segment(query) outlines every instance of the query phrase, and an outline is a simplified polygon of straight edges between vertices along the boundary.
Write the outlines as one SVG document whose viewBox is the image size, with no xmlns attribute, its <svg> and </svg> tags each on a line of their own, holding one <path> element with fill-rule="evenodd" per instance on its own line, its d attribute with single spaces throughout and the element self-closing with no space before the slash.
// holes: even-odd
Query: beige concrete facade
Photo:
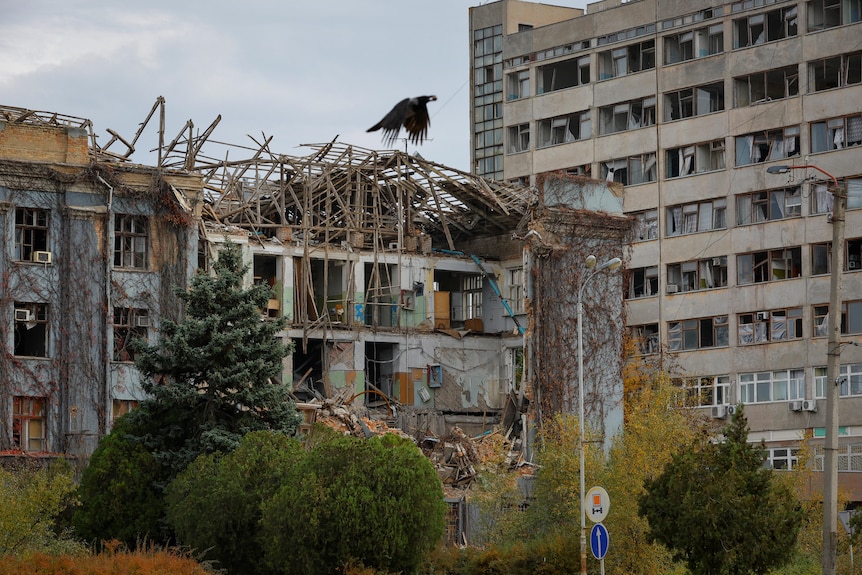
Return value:
<svg viewBox="0 0 862 575">
<path fill-rule="evenodd" d="M 823 436 L 826 336 L 817 332 L 829 302 L 828 246 L 832 237 L 826 176 L 814 169 L 795 169 L 784 175 L 766 173 L 771 165 L 814 165 L 837 178 L 849 195 L 843 268 L 844 334 L 841 363 L 845 377 L 840 398 L 840 477 L 854 500 L 862 499 L 862 347 L 857 346 L 862 334 L 862 168 L 862 4 L 857 0 L 690 2 L 667 0 L 607 0 L 589 5 L 585 14 L 573 14 L 540 4 L 506 0 L 471 8 L 471 95 L 473 99 L 473 169 L 477 174 L 534 184 L 538 174 L 560 170 L 625 183 L 624 211 L 643 223 L 627 259 L 626 323 L 634 333 L 645 335 L 643 351 L 671 355 L 681 381 L 692 390 L 692 404 L 717 417 L 730 405 L 745 403 L 753 440 L 765 439 L 776 468 L 796 464 L 790 449 L 805 435 Z"/>
</svg>

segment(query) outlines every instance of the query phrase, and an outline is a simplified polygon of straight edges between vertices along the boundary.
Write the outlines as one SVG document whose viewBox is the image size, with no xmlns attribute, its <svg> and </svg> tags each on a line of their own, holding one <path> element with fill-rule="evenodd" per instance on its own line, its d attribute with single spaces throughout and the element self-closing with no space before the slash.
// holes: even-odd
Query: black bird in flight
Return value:
<svg viewBox="0 0 862 575">
<path fill-rule="evenodd" d="M 430 120 L 426 105 L 430 101 L 436 101 L 437 97 L 433 95 L 427 95 L 411 98 L 406 98 L 395 105 L 391 111 L 379 122 L 366 131 L 371 132 L 383 129 L 385 143 L 390 147 L 398 137 L 402 124 L 405 129 L 409 141 L 416 145 L 421 144 L 426 138 L 427 131 L 430 124 Z"/>
</svg>

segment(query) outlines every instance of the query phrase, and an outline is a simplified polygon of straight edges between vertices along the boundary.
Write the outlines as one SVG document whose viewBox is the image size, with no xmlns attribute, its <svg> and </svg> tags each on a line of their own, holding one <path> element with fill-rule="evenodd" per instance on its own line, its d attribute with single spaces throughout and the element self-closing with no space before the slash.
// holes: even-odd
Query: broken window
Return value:
<svg viewBox="0 0 862 575">
<path fill-rule="evenodd" d="M 583 112 L 542 120 L 538 122 L 539 136 L 538 147 L 544 147 L 566 143 L 589 138 L 591 130 L 590 121 L 590 111 Z"/>
<path fill-rule="evenodd" d="M 720 53 L 723 51 L 723 27 L 720 23 L 704 28 L 664 36 L 664 64 L 672 64 Z"/>
<path fill-rule="evenodd" d="M 764 191 L 760 191 L 744 194 L 737 195 L 737 225 L 746 225 L 801 216 L 801 191 L 800 186 Z"/>
<path fill-rule="evenodd" d="M 811 62 L 809 66 L 809 81 L 810 91 L 815 92 L 862 83 L 862 52 L 854 52 Z"/>
<path fill-rule="evenodd" d="M 34 252 L 48 252 L 49 210 L 37 208 L 28 208 L 20 207 L 16 209 L 15 232 L 15 259 L 22 261 L 38 261 L 34 256 Z"/>
<path fill-rule="evenodd" d="M 48 357 L 49 342 L 48 315 L 48 304 L 37 303 L 15 302 L 14 307 L 14 355 L 29 357 Z"/>
<path fill-rule="evenodd" d="M 791 6 L 734 20 L 733 24 L 734 32 L 734 48 L 740 48 L 770 42 L 797 35 L 798 19 L 796 6 Z"/>
<path fill-rule="evenodd" d="M 641 71 L 655 68 L 655 40 L 651 39 L 624 47 L 616 48 L 598 53 L 599 71 L 599 78 L 603 80 L 622 76 Z"/>
<path fill-rule="evenodd" d="M 148 310 L 123 307 L 115 307 L 113 313 L 113 336 L 114 340 L 113 351 L 113 361 L 131 362 L 136 358 L 131 345 L 134 340 L 139 339 L 148 340 L 148 329 L 150 325 Z"/>
<path fill-rule="evenodd" d="M 725 169 L 725 160 L 724 139 L 710 142 L 666 150 L 667 177 L 671 178 L 705 172 Z"/>
<path fill-rule="evenodd" d="M 807 3 L 808 19 L 808 28 L 809 32 L 862 21 L 862 0 L 812 0 Z"/>
<path fill-rule="evenodd" d="M 820 243 L 811 244 L 811 275 L 823 275 L 831 272 L 831 261 L 832 257 L 831 250 L 831 242 L 824 242 Z"/>
<path fill-rule="evenodd" d="M 507 77 L 507 86 L 508 100 L 513 100 L 530 97 L 529 76 L 529 70 L 521 70 L 521 71 L 510 73 Z"/>
<path fill-rule="evenodd" d="M 721 198 L 714 200 L 667 207 L 666 212 L 666 237 L 674 236 L 726 228 L 726 198 Z"/>
<path fill-rule="evenodd" d="M 146 269 L 148 265 L 148 245 L 149 241 L 148 222 L 147 217 L 123 214 L 118 214 L 115 220 L 114 243 L 114 266 L 123 268 Z"/>
<path fill-rule="evenodd" d="M 13 401 L 13 411 L 12 440 L 13 446 L 24 451 L 33 452 L 42 452 L 47 451 L 46 400 L 42 397 L 14 396 Z"/>
<path fill-rule="evenodd" d="M 801 247 L 795 247 L 787 248 L 737 255 L 738 285 L 746 285 L 801 277 Z"/>
<path fill-rule="evenodd" d="M 628 279 L 625 292 L 625 299 L 631 299 L 652 296 L 658 293 L 658 266 L 651 266 L 628 270 Z"/>
<path fill-rule="evenodd" d="M 649 126 L 656 124 L 656 97 L 650 97 L 599 108 L 602 135 Z"/>
<path fill-rule="evenodd" d="M 530 134 L 529 123 L 525 123 L 509 127 L 508 140 L 508 150 L 510 154 L 528 151 L 530 148 Z"/>
<path fill-rule="evenodd" d="M 584 85 L 590 83 L 590 56 L 583 56 L 543 65 L 537 67 L 537 93 L 542 94 L 568 88 Z"/>
<path fill-rule="evenodd" d="M 632 214 L 635 218 L 635 234 L 636 240 L 641 241 L 658 239 L 658 211 L 654 209 Z"/>
<path fill-rule="evenodd" d="M 811 149 L 812 153 L 828 151 L 841 149 L 862 144 L 862 115 L 849 116 L 829 119 L 824 121 L 811 123 Z"/>
<path fill-rule="evenodd" d="M 736 104 L 737 108 L 799 95 L 798 68 L 795 64 L 784 68 L 770 70 L 740 77 L 734 78 L 734 85 Z"/>
<path fill-rule="evenodd" d="M 603 175 L 603 178 L 608 181 L 615 181 L 624 185 L 633 185 L 652 182 L 656 181 L 656 164 L 655 153 L 649 153 L 636 156 L 601 162 Z"/>
<path fill-rule="evenodd" d="M 716 257 L 667 265 L 667 293 L 673 293 L 695 291 L 727 286 L 728 277 L 726 256 L 716 256 Z"/>
<path fill-rule="evenodd" d="M 862 239 L 857 238 L 846 241 L 846 250 L 847 264 L 846 269 L 849 271 L 857 271 L 862 269 Z"/>
<path fill-rule="evenodd" d="M 728 330 L 727 315 L 714 317 L 668 322 L 668 346 L 671 351 L 691 350 L 704 348 L 723 347 L 728 346 Z"/>
<path fill-rule="evenodd" d="M 638 345 L 638 350 L 640 354 L 645 355 L 653 354 L 659 352 L 659 339 L 658 324 L 647 324 L 638 326 L 630 326 L 630 332 L 632 337 Z"/>
<path fill-rule="evenodd" d="M 677 120 L 724 110 L 724 82 L 715 83 L 664 94 L 664 116 L 666 121 Z"/>
<path fill-rule="evenodd" d="M 738 341 L 740 345 L 764 343 L 802 338 L 802 307 L 740 314 L 738 318 Z"/>
<path fill-rule="evenodd" d="M 786 128 L 748 134 L 736 137 L 736 165 L 741 166 L 764 162 L 768 160 L 775 160 L 788 158 L 800 155 L 800 130 L 798 125 Z"/>
</svg>

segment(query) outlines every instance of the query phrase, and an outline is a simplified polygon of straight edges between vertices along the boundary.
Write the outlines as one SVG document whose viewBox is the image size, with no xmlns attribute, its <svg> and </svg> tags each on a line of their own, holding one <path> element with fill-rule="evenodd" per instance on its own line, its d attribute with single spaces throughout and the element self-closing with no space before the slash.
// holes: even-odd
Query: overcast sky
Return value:
<svg viewBox="0 0 862 575">
<path fill-rule="evenodd" d="M 337 136 L 340 142 L 371 148 L 383 148 L 380 133 L 364 132 L 404 97 L 433 93 L 439 100 L 428 105 L 431 116 L 430 140 L 417 149 L 427 159 L 469 172 L 469 60 L 468 9 L 483 0 L 312 0 L 302 1 L 228 0 L 152 0 L 133 2 L 114 0 L 0 0 L 0 104 L 91 119 L 101 144 L 107 143 L 109 127 L 130 140 L 160 95 L 166 99 L 166 141 L 172 141 L 189 118 L 203 132 L 220 113 L 223 118 L 210 139 L 254 147 L 249 137 L 273 136 L 272 151 L 299 156 L 310 152 L 300 144 L 328 142 Z M 132 158 L 141 163 L 155 163 L 145 152 L 156 145 L 157 116 L 148 126 Z M 584 7 L 584 0 L 560 0 L 555 4 Z"/>
</svg>

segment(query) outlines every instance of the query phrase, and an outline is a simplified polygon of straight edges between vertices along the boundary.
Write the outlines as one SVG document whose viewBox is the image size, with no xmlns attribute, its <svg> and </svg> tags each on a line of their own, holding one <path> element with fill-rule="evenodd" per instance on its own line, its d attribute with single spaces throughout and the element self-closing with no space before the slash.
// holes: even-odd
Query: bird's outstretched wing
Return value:
<svg viewBox="0 0 862 575">
<path fill-rule="evenodd" d="M 389 147 L 393 144 L 406 120 L 410 109 L 410 98 L 405 98 L 393 107 L 391 111 L 384 116 L 379 122 L 366 131 L 371 132 L 376 131 L 382 128 L 384 140 Z"/>
<path fill-rule="evenodd" d="M 401 101 L 379 122 L 366 131 L 372 132 L 382 128 L 384 132 L 384 142 L 390 147 L 398 137 L 402 124 L 407 132 L 407 139 L 415 145 L 421 144 L 425 140 L 430 122 L 427 106 L 428 101 L 435 101 L 438 97 L 431 95 L 427 95 L 411 98 L 407 98 Z"/>
<path fill-rule="evenodd" d="M 407 116 L 404 121 L 404 126 L 408 135 L 408 139 L 415 145 L 421 144 L 426 137 L 428 128 L 430 125 L 430 120 L 425 101 L 421 101 L 413 108 L 413 113 Z"/>
</svg>

